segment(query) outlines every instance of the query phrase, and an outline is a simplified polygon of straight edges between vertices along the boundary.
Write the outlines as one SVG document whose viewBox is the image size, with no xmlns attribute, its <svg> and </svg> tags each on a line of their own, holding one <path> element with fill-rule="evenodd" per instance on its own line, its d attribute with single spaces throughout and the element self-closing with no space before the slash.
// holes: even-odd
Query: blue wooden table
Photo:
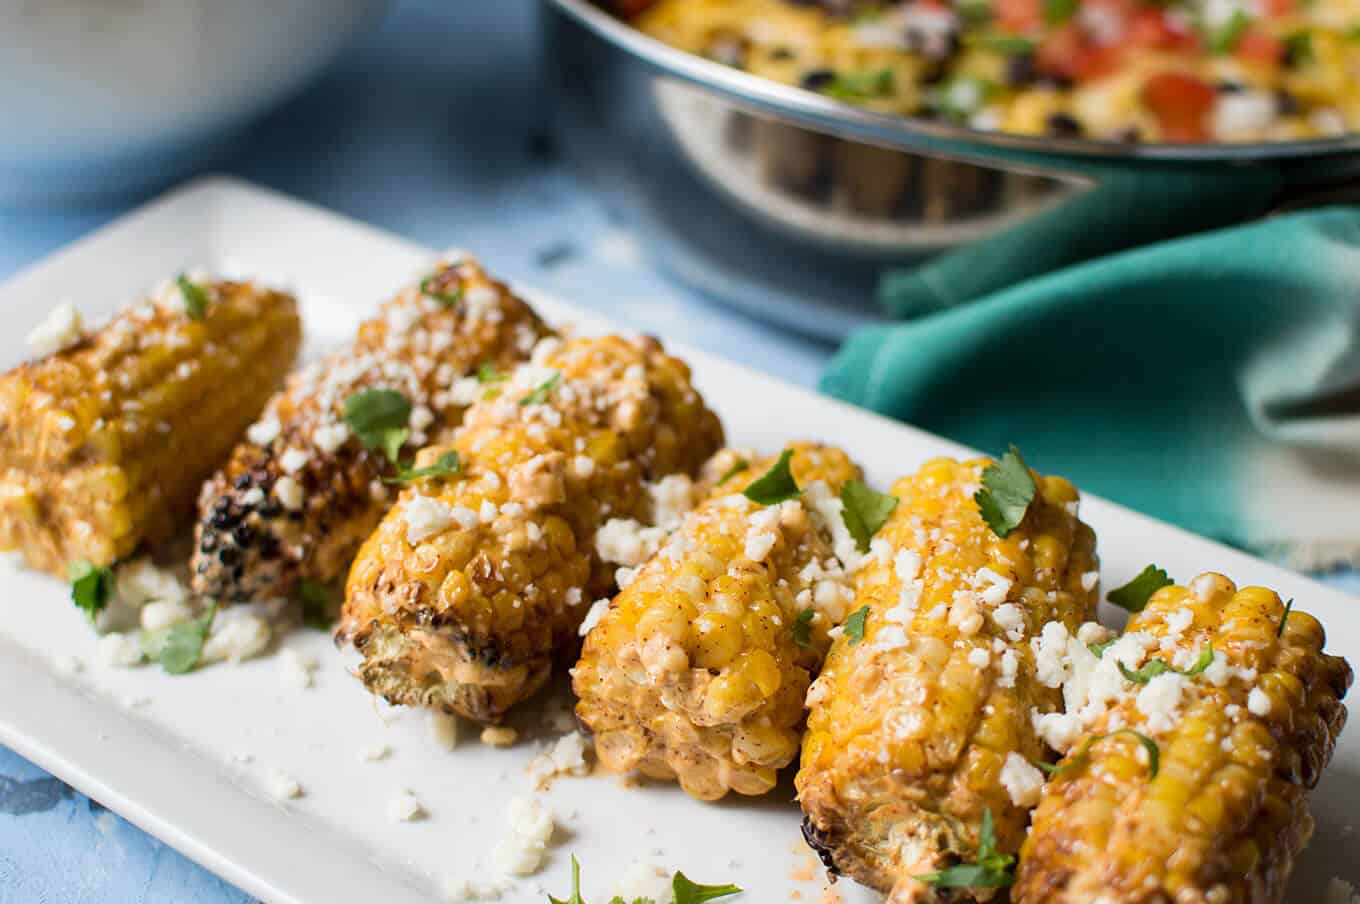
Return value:
<svg viewBox="0 0 1360 904">
<path fill-rule="evenodd" d="M 555 157 L 542 132 L 542 105 L 534 73 L 533 0 L 499 0 L 489 3 L 408 0 L 397 4 L 380 28 L 360 42 L 313 88 L 259 125 L 225 170 L 430 244 L 470 248 L 508 279 L 549 289 L 628 325 L 705 348 L 802 385 L 813 385 L 832 348 L 771 328 L 712 304 L 650 271 L 633 242 L 584 191 Z M 0 748 L 0 904 L 88 902 L 203 904 L 248 901 L 247 896 L 4 748 Z M 129 203 L 71 211 L 0 211 L 0 279 L 130 209 Z M 1356 591 L 1360 580 L 1340 579 Z"/>
</svg>

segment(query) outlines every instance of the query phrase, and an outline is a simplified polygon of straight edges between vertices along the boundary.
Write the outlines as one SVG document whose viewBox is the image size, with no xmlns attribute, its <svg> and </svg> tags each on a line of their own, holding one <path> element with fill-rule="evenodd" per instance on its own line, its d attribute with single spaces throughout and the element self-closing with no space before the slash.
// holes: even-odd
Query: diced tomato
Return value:
<svg viewBox="0 0 1360 904">
<path fill-rule="evenodd" d="M 1234 51 L 1235 56 L 1246 62 L 1270 66 L 1278 65 L 1283 58 L 1284 48 L 1282 41 L 1263 29 L 1253 26 L 1241 36 Z"/>
<path fill-rule="evenodd" d="M 1036 65 L 1039 71 L 1080 81 L 1087 81 L 1107 75 L 1117 70 L 1124 50 L 1118 45 L 1097 45 L 1088 40 L 1077 26 L 1068 24 L 1052 32 L 1039 47 L 1036 57 Z"/>
<path fill-rule="evenodd" d="M 1175 72 L 1163 72 L 1149 78 L 1142 87 L 1142 100 L 1157 119 L 1166 139 L 1170 141 L 1185 142 L 1208 140 L 1207 119 L 1216 102 L 1217 96 L 1213 87 L 1203 80 L 1191 75 Z"/>
<path fill-rule="evenodd" d="M 1173 23 L 1163 10 L 1154 8 L 1146 8 L 1137 12 L 1129 23 L 1126 40 L 1133 46 L 1172 50 L 1194 51 L 1198 45 L 1198 38 L 1192 31 L 1186 30 Z"/>
<path fill-rule="evenodd" d="M 997 0 L 995 8 L 998 23 L 1004 30 L 1014 33 L 1022 33 L 1034 30 L 1042 24 L 1042 0 Z"/>
<path fill-rule="evenodd" d="M 1272 17 L 1280 17 L 1292 14 L 1296 8 L 1296 0 L 1264 0 L 1264 10 L 1267 16 Z"/>
</svg>

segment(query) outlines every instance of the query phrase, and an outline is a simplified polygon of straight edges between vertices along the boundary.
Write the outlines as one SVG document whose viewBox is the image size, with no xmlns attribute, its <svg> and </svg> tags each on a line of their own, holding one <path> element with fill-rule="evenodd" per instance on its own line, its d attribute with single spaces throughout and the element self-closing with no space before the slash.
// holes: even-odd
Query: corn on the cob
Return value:
<svg viewBox="0 0 1360 904">
<path fill-rule="evenodd" d="M 80 560 L 103 566 L 132 553 L 139 544 L 167 539 L 191 514 L 197 488 L 226 455 L 291 366 L 302 335 L 294 298 L 247 283 L 210 280 L 196 276 L 163 286 L 148 302 L 127 308 L 91 336 L 70 335 L 70 346 L 8 372 L 0 381 L 0 547 L 20 549 L 31 566 L 65 577 L 69 567 Z"/>
<path fill-rule="evenodd" d="M 1325 637 L 1319 621 L 1302 611 L 1287 611 L 1274 591 L 1259 587 L 1238 588 L 1221 575 L 1209 573 L 1157 592 L 1114 644 L 1094 650 L 1072 643 L 1054 673 L 1067 678 L 1068 724 L 1053 741 L 1070 752 L 1044 791 L 1021 856 L 1015 899 L 1022 904 L 1074 904 L 1096 900 L 1118 904 L 1170 901 L 1179 904 L 1271 904 L 1282 901 L 1291 867 L 1313 829 L 1305 798 L 1328 761 L 1347 714 L 1340 701 L 1352 678 L 1345 660 L 1322 653 Z M 1155 771 L 1148 744 L 1157 752 Z"/>
<path fill-rule="evenodd" d="M 614 571 L 593 548 L 598 530 L 610 519 L 657 520 L 653 491 L 693 475 L 721 443 L 721 425 L 692 387 L 687 365 L 665 354 L 655 339 L 604 338 L 544 341 L 493 398 L 473 405 L 451 446 L 463 463 L 459 474 L 422 481 L 404 493 L 364 545 L 350 571 L 340 636 L 353 642 L 365 658 L 358 673 L 369 689 L 396 703 L 437 707 L 491 722 L 545 683 L 555 654 L 574 653 L 577 629 L 594 596 L 613 590 Z M 425 463 L 447 452 L 439 446 L 421 453 Z"/>
<path fill-rule="evenodd" d="M 1036 477 L 1037 491 L 1020 525 L 1003 540 L 985 523 L 973 498 L 987 462 L 937 459 L 892 487 L 901 504 L 874 542 L 887 544 L 857 572 L 851 625 L 865 606 L 861 634 L 839 636 L 807 698 L 811 710 L 797 786 L 805 817 L 804 833 L 830 868 L 887 893 L 893 902 L 988 900 L 993 890 L 937 888 L 915 877 L 976 860 L 984 817 L 991 812 L 1000 853 L 1013 855 L 1020 846 L 1031 801 L 1005 771 L 1013 755 L 1039 761 L 1045 752 L 1031 722 L 1031 710 L 1056 711 L 1062 702 L 1058 691 L 1040 684 L 1028 639 L 1054 620 L 1073 630 L 1094 611 L 1096 575 L 1093 532 L 1076 517 L 1078 494 L 1070 483 L 1058 477 Z"/>
<path fill-rule="evenodd" d="M 730 791 L 760 795 L 774 786 L 777 772 L 797 755 L 805 692 L 829 644 L 827 632 L 844 618 L 851 593 L 848 575 L 835 555 L 832 525 L 824 522 L 825 501 L 836 499 L 846 481 L 860 477 L 860 471 L 839 449 L 807 443 L 791 444 L 791 469 L 804 498 L 762 507 L 740 493 L 775 463 L 775 458 L 756 459 L 744 470 L 721 480 L 740 464 L 740 455 L 725 449 L 704 468 L 707 481 L 715 485 L 709 499 L 691 514 L 612 602 L 596 602 L 603 613 L 586 638 L 583 654 L 573 673 L 579 719 L 595 733 L 595 749 L 601 762 L 612 769 L 677 780 L 690 795 L 711 801 Z"/>
<path fill-rule="evenodd" d="M 324 584 L 339 579 L 394 497 L 381 480 L 396 470 L 383 448 L 368 448 L 346 424 L 346 400 L 367 389 L 397 389 L 409 404 L 408 450 L 448 440 L 467 406 L 487 389 L 473 374 L 505 371 L 527 358 L 535 343 L 550 332 L 531 309 L 467 255 L 446 255 L 426 279 L 402 289 L 359 327 L 353 345 L 295 373 L 234 451 L 230 460 L 202 489 L 192 571 L 195 592 L 224 600 L 290 597 L 301 580 Z"/>
</svg>

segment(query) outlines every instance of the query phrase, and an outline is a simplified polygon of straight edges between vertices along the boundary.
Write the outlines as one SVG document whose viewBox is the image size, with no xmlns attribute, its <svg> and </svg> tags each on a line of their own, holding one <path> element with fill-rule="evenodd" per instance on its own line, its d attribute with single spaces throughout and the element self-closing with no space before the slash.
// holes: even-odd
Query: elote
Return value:
<svg viewBox="0 0 1360 904">
<path fill-rule="evenodd" d="M 473 258 L 451 252 L 421 281 L 403 288 L 360 327 L 352 345 L 294 374 L 233 452 L 229 461 L 201 490 L 192 569 L 194 592 L 226 601 L 292 597 L 308 582 L 321 588 L 339 578 L 395 496 L 383 479 L 395 473 L 400 452 L 448 440 L 467 406 L 487 390 L 497 374 L 519 363 L 549 330 L 523 301 L 488 276 Z"/>
<path fill-rule="evenodd" d="M 747 460 L 730 449 L 718 454 L 704 469 L 705 482 L 715 484 L 709 498 L 683 522 L 613 601 L 596 602 L 597 623 L 587 633 L 582 656 L 573 673 L 579 719 L 595 734 L 595 753 L 607 768 L 675 780 L 693 797 L 713 801 L 731 790 L 754 796 L 774 787 L 777 772 L 797 755 L 805 692 L 829 644 L 828 631 L 843 620 L 851 595 L 849 576 L 834 550 L 841 490 L 861 472 L 840 449 L 808 443 L 794 443 L 786 460 L 801 496 L 761 505 L 742 492 L 777 465 L 776 457 Z"/>
<path fill-rule="evenodd" d="M 0 548 L 19 548 L 30 565 L 64 578 L 78 562 L 101 568 L 131 554 L 139 545 L 167 539 L 192 513 L 194 498 L 204 478 L 225 458 L 239 435 L 258 414 L 293 362 L 302 334 L 294 297 L 246 282 L 218 281 L 195 274 L 165 283 L 147 301 L 125 308 L 103 327 L 88 335 L 74 307 L 61 305 L 29 339 L 47 355 L 4 374 L 0 386 Z"/>
<path fill-rule="evenodd" d="M 656 339 L 542 339 L 528 362 L 495 387 L 495 396 L 472 405 L 450 447 L 424 449 L 417 463 L 428 468 L 443 461 L 449 466 L 406 489 L 364 545 L 351 568 L 339 638 L 351 641 L 364 657 L 357 674 L 370 690 L 394 703 L 430 706 L 491 723 L 546 682 L 555 654 L 572 655 L 588 601 L 613 590 L 614 571 L 594 549 L 598 532 L 611 518 L 657 524 L 658 510 L 722 443 L 721 425 L 691 385 L 688 366 L 665 353 Z"/>
<path fill-rule="evenodd" d="M 1045 788 L 1021 856 L 1014 898 L 1020 904 L 1074 904 L 1096 900 L 1117 904 L 1169 901 L 1178 904 L 1279 904 L 1295 860 L 1313 831 L 1306 796 L 1327 763 L 1347 713 L 1340 701 L 1353 677 L 1344 659 L 1322 653 L 1326 635 L 1316 618 L 1283 604 L 1275 592 L 1258 586 L 1239 589 L 1222 575 L 1206 573 L 1183 585 L 1158 590 L 1119 639 L 1089 645 L 1055 632 L 1042 651 L 1054 683 L 1063 680 L 1068 713 L 1045 726 L 1051 744 L 1068 753 Z"/>
<path fill-rule="evenodd" d="M 1037 681 L 1035 657 L 1027 640 L 1052 621 L 1074 630 L 1094 612 L 1097 574 L 1093 531 L 1077 518 L 1078 492 L 1066 479 L 1033 475 L 1013 453 L 999 464 L 938 458 L 891 488 L 901 502 L 877 539 L 885 544 L 862 565 L 856 576 L 853 609 L 806 698 L 811 711 L 796 783 L 805 818 L 803 833 L 830 869 L 890 895 L 892 903 L 988 900 L 1007 879 L 1000 871 L 965 885 L 947 880 L 951 867 L 1008 861 L 1019 848 L 1037 792 L 1032 769 L 1016 770 L 1019 761 L 1041 761 L 1045 752 L 1030 715 L 1059 710 L 1061 693 Z M 1028 488 L 1029 496 L 1012 525 L 996 525 L 990 475 L 1010 469 L 1014 481 Z"/>
</svg>

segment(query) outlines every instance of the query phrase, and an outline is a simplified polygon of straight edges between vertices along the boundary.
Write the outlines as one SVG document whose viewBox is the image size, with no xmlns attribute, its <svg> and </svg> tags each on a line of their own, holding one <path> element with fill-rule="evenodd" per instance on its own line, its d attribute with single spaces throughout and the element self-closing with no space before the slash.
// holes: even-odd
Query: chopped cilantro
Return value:
<svg viewBox="0 0 1360 904">
<path fill-rule="evenodd" d="M 182 296 L 187 315 L 194 320 L 203 320 L 206 315 L 209 299 L 208 293 L 200 286 L 188 279 L 186 275 L 182 273 L 176 277 L 176 284 Z"/>
<path fill-rule="evenodd" d="M 110 568 L 94 566 L 88 561 L 75 562 L 70 568 L 69 575 L 71 586 L 71 598 L 76 607 L 84 611 L 91 621 L 106 607 L 113 585 L 113 573 Z"/>
<path fill-rule="evenodd" d="M 869 606 L 865 605 L 849 615 L 844 624 L 844 634 L 847 638 L 850 645 L 855 645 L 862 641 L 865 633 L 866 623 L 869 612 Z"/>
<path fill-rule="evenodd" d="M 1208 48 L 1212 53 L 1220 55 L 1231 53 L 1236 47 L 1251 24 L 1251 18 L 1242 8 L 1235 8 L 1228 20 L 1211 31 L 1208 40 Z"/>
<path fill-rule="evenodd" d="M 1002 854 L 997 851 L 993 816 L 989 808 L 985 811 L 980 829 L 977 856 L 975 863 L 955 865 L 939 871 L 915 876 L 921 881 L 938 888 L 999 888 L 1011 886 L 1014 881 L 1013 871 L 1016 858 L 1011 854 Z"/>
<path fill-rule="evenodd" d="M 367 449 L 382 449 L 390 461 L 396 464 L 400 448 L 409 436 L 407 424 L 412 408 L 410 401 L 400 392 L 392 389 L 370 388 L 354 393 L 345 400 L 343 418 L 346 424 Z"/>
<path fill-rule="evenodd" d="M 303 578 L 298 587 L 298 595 L 301 606 L 303 625 L 319 630 L 329 630 L 333 620 L 331 611 L 330 594 L 326 585 Z"/>
<path fill-rule="evenodd" d="M 571 862 L 572 889 L 570 897 L 564 900 L 556 898 L 551 895 L 548 896 L 548 901 L 552 904 L 585 904 L 581 896 L 580 889 L 580 868 L 579 863 L 575 855 L 571 855 Z"/>
<path fill-rule="evenodd" d="M 143 631 L 140 637 L 142 651 L 148 659 L 158 662 L 167 674 L 178 675 L 192 671 L 199 663 L 208 632 L 216 614 L 216 604 L 212 602 L 206 612 L 199 616 L 156 631 Z"/>
<path fill-rule="evenodd" d="M 436 301 L 446 307 L 452 307 L 460 301 L 463 295 L 462 287 L 458 284 L 453 285 L 451 289 L 446 286 L 441 287 L 439 283 L 444 274 L 451 271 L 444 271 L 427 277 L 420 282 L 420 290 L 423 295 Z"/>
<path fill-rule="evenodd" d="M 1161 588 L 1175 584 L 1166 571 L 1153 564 L 1149 564 L 1138 575 L 1125 585 L 1110 591 L 1107 595 L 1108 601 L 1130 612 L 1141 612 L 1153 594 Z"/>
<path fill-rule="evenodd" d="M 1100 735 L 1088 737 L 1074 752 L 1067 755 L 1063 762 L 1057 764 L 1037 763 L 1037 766 L 1051 777 L 1056 777 L 1076 767 L 1083 762 L 1094 745 L 1107 739 L 1122 735 L 1128 735 L 1137 739 L 1143 745 L 1148 755 L 1149 779 L 1155 779 L 1159 772 L 1160 751 L 1155 741 L 1147 736 L 1132 729 L 1124 728 Z"/>
<path fill-rule="evenodd" d="M 1291 598 L 1286 605 L 1276 631 L 1276 638 L 1282 638 L 1288 618 L 1292 611 L 1294 600 Z"/>
<path fill-rule="evenodd" d="M 1018 449 L 1013 444 L 1000 461 L 991 465 L 984 470 L 982 477 L 982 488 L 975 493 L 974 499 L 984 520 L 997 536 L 1005 538 L 1019 526 L 1037 494 L 1037 486 Z"/>
<path fill-rule="evenodd" d="M 954 122 L 965 122 L 984 105 L 995 89 L 995 84 L 987 80 L 971 76 L 958 76 L 931 89 L 926 96 L 927 105 L 939 115 Z"/>
<path fill-rule="evenodd" d="M 804 648 L 811 648 L 811 639 L 810 630 L 811 622 L 815 615 L 815 611 L 810 608 L 797 613 L 792 626 L 793 639 L 798 646 Z"/>
<path fill-rule="evenodd" d="M 743 490 L 743 494 L 749 499 L 761 505 L 777 504 L 797 497 L 801 492 L 792 473 L 790 465 L 793 450 L 784 449 L 775 464 L 764 474 L 752 482 Z"/>
<path fill-rule="evenodd" d="M 895 82 L 894 74 L 891 69 L 884 68 L 870 71 L 841 73 L 820 89 L 823 94 L 847 102 L 860 102 L 878 97 L 888 96 L 893 92 Z"/>
<path fill-rule="evenodd" d="M 1010 56 L 1031 56 L 1036 52 L 1037 46 L 1034 39 L 1026 36 L 997 33 L 980 35 L 973 41 L 977 46 Z"/>
<path fill-rule="evenodd" d="M 1098 658 L 1102 658 L 1105 651 L 1112 645 L 1117 642 L 1118 638 L 1113 638 L 1102 643 L 1096 644 L 1088 644 L 1087 646 L 1089 651 Z"/>
<path fill-rule="evenodd" d="M 750 462 L 743 458 L 740 458 L 721 476 L 715 485 L 719 487 L 738 474 L 750 469 Z"/>
<path fill-rule="evenodd" d="M 886 522 L 898 505 L 899 499 L 893 495 L 877 493 L 859 480 L 850 480 L 845 483 L 840 494 L 843 505 L 842 520 L 853 538 L 860 552 L 869 552 L 871 538 Z"/>
<path fill-rule="evenodd" d="M 479 365 L 476 372 L 476 378 L 479 384 L 487 385 L 502 382 L 507 378 L 498 371 L 491 360 L 486 360 Z"/>
<path fill-rule="evenodd" d="M 976 25 L 990 20 L 992 16 L 992 6 L 990 0 L 958 0 L 955 5 L 956 10 L 959 15 L 966 23 Z"/>
<path fill-rule="evenodd" d="M 401 469 L 394 477 L 384 478 L 384 482 L 391 484 L 407 484 L 422 478 L 447 476 L 459 473 L 461 466 L 461 461 L 457 451 L 449 451 L 440 456 L 433 464 L 423 468 Z"/>
<path fill-rule="evenodd" d="M 1115 663 L 1121 674 L 1129 681 L 1140 684 L 1146 684 L 1153 678 L 1169 672 L 1189 677 L 1193 677 L 1202 673 L 1213 663 L 1214 653 L 1211 643 L 1201 653 L 1194 665 L 1188 670 L 1179 670 L 1169 665 L 1161 659 L 1153 659 L 1136 671 L 1130 669 L 1120 662 Z"/>
<path fill-rule="evenodd" d="M 546 403 L 551 393 L 561 381 L 561 373 L 554 373 L 554 375 L 546 380 L 519 401 L 521 406 Z"/>
<path fill-rule="evenodd" d="M 682 872 L 678 871 L 673 875 L 672 886 L 676 904 L 700 904 L 704 902 L 741 893 L 742 889 L 733 884 L 715 885 L 702 885 L 689 880 Z"/>
<path fill-rule="evenodd" d="M 1284 57 L 1288 65 L 1298 65 L 1309 62 L 1315 59 L 1315 54 L 1310 33 L 1306 31 L 1297 31 L 1284 37 L 1283 41 L 1284 47 Z"/>
<path fill-rule="evenodd" d="M 1081 0 L 1043 0 L 1043 17 L 1046 24 L 1051 25 L 1059 25 L 1070 19 L 1075 13 Z"/>
</svg>

